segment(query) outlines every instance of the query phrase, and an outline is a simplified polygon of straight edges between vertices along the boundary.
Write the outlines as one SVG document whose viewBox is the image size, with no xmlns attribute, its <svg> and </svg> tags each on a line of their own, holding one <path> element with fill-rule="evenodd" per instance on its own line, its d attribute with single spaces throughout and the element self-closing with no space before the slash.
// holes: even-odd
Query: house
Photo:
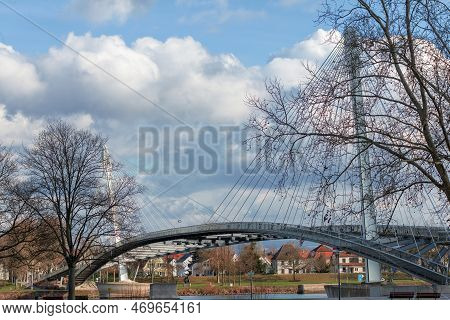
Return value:
<svg viewBox="0 0 450 320">
<path fill-rule="evenodd" d="M 173 272 L 174 276 L 183 277 L 190 274 L 191 272 L 191 266 L 193 259 L 191 254 L 182 254 L 181 256 L 177 256 L 177 257 L 173 259 L 175 268 L 174 268 Z"/>
<path fill-rule="evenodd" d="M 311 249 L 310 257 L 317 259 L 323 258 L 326 264 L 330 264 L 332 261 L 334 255 L 333 250 L 333 249 L 327 246 L 323 245 L 320 245 L 318 246 L 312 250 Z"/>
<path fill-rule="evenodd" d="M 202 261 L 199 262 L 196 262 L 193 264 L 191 269 L 193 277 L 194 276 L 211 276 L 215 275 L 215 272 L 212 266 L 211 267 L 210 259 Z"/>
<path fill-rule="evenodd" d="M 343 273 L 365 273 L 365 259 L 357 255 L 343 251 L 339 252 L 339 271 Z M 335 259 L 334 253 L 332 249 L 324 245 L 320 245 L 311 251 L 311 256 L 315 259 L 323 258 L 326 264 L 331 264 Z M 337 271 L 337 267 L 333 270 Z"/>
<path fill-rule="evenodd" d="M 271 256 L 265 255 L 261 256 L 260 255 L 259 260 L 260 262 L 264 273 L 267 274 L 271 273 L 273 269 L 272 266 L 272 261 Z"/>
<path fill-rule="evenodd" d="M 338 270 L 342 273 L 364 273 L 365 271 L 365 260 L 364 258 L 354 254 L 345 252 L 340 252 L 339 259 L 340 270 Z"/>
<path fill-rule="evenodd" d="M 143 271 L 153 276 L 165 277 L 168 275 L 167 264 L 163 257 L 157 257 L 159 258 L 155 258 L 149 259 L 143 268 Z"/>
<path fill-rule="evenodd" d="M 299 249 L 291 244 L 284 244 L 274 255 L 271 262 L 272 268 L 274 273 L 279 274 L 293 274 L 293 272 L 298 273 L 305 273 L 308 266 L 308 259 L 310 255 L 309 251 L 305 249 Z M 293 260 L 292 256 L 296 256 L 297 258 Z M 296 253 L 295 253 L 291 250 L 296 250 Z"/>
<path fill-rule="evenodd" d="M 191 266 L 192 262 L 192 254 L 186 254 L 180 253 L 178 254 L 172 254 L 165 257 L 161 257 L 149 259 L 142 270 L 148 274 L 153 274 L 153 276 L 165 277 L 169 276 L 178 277 L 183 277 L 187 275 L 190 271 Z"/>
</svg>

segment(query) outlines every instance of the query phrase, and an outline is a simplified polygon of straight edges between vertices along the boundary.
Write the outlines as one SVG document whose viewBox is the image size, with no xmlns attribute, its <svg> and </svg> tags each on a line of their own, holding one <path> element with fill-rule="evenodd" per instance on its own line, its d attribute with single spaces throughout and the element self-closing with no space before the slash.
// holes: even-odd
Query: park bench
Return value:
<svg viewBox="0 0 450 320">
<path fill-rule="evenodd" d="M 416 294 L 416 298 L 419 299 L 439 299 L 440 297 L 441 296 L 439 292 L 419 292 Z"/>
<path fill-rule="evenodd" d="M 414 292 L 390 292 L 389 297 L 391 299 L 410 299 L 414 298 Z"/>
</svg>

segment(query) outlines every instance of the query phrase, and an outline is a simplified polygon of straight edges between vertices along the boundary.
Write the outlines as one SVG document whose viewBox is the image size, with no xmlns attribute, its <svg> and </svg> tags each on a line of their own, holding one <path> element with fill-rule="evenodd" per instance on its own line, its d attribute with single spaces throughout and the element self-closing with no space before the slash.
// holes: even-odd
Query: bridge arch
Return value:
<svg viewBox="0 0 450 320">
<path fill-rule="evenodd" d="M 285 224 L 261 222 L 225 222 L 186 227 L 150 232 L 133 238 L 118 244 L 98 256 L 89 263 L 78 268 L 76 275 L 77 284 L 84 282 L 95 272 L 110 261 L 132 250 L 149 245 L 173 241 L 179 244 L 185 244 L 184 248 L 175 252 L 194 251 L 201 248 L 194 245 L 212 241 L 212 246 L 230 245 L 245 242 L 275 239 L 298 239 L 307 240 L 339 248 L 346 251 L 395 267 L 423 280 L 436 284 L 448 284 L 448 271 L 444 265 L 422 260 L 413 254 L 380 244 L 374 241 L 365 240 L 355 235 L 316 228 L 305 227 Z M 54 277 L 61 276 L 62 272 L 52 276 Z"/>
</svg>

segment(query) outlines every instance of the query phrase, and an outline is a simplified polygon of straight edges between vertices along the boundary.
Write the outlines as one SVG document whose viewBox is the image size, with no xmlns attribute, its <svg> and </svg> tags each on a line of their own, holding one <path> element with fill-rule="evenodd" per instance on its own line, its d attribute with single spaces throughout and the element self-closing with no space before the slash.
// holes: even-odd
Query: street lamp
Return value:
<svg viewBox="0 0 450 320">
<path fill-rule="evenodd" d="M 248 274 L 249 278 L 250 276 L 251 290 L 251 300 L 253 300 L 253 279 L 254 273 L 255 272 L 252 271 L 248 272 Z"/>
<path fill-rule="evenodd" d="M 336 254 L 337 260 L 337 265 L 338 283 L 338 300 L 341 300 L 341 287 L 340 270 L 340 260 L 339 255 L 340 257 L 340 252 L 339 248 L 336 248 L 332 251 Z"/>
</svg>

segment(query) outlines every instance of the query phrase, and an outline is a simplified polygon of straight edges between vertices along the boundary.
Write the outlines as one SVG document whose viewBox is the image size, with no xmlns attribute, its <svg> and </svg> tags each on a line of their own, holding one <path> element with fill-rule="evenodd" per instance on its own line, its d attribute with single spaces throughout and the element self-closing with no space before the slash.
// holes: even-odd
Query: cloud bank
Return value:
<svg viewBox="0 0 450 320">
<path fill-rule="evenodd" d="M 39 131 L 47 118 L 61 117 L 83 128 L 91 128 L 109 137 L 110 150 L 122 160 L 133 162 L 137 157 L 137 130 L 139 126 L 180 125 L 175 119 L 162 112 L 129 88 L 134 89 L 178 118 L 191 125 L 239 125 L 246 122 L 249 111 L 244 102 L 247 95 L 264 95 L 264 79 L 278 77 L 288 89 L 305 80 L 306 74 L 303 63 L 319 63 L 333 47 L 324 43 L 330 32 L 319 30 L 309 38 L 279 52 L 266 65 L 244 66 L 233 53 L 212 54 L 199 42 L 191 37 L 178 38 L 172 37 L 163 41 L 150 37 L 139 38 L 129 45 L 120 36 L 112 35 L 94 36 L 88 33 L 83 35 L 69 34 L 65 40 L 66 44 L 80 53 L 80 56 L 64 46 L 53 47 L 43 56 L 32 59 L 21 54 L 8 45 L 0 44 L 0 142 L 6 144 L 28 143 L 33 135 Z M 195 186 L 188 180 L 176 188 L 177 196 L 169 192 L 162 197 L 160 203 L 168 211 L 181 206 L 185 215 L 205 215 L 204 210 L 196 205 L 186 203 L 181 194 L 200 196 L 203 203 L 212 208 L 227 188 L 225 178 L 218 176 L 196 177 Z M 153 194 L 165 188 L 181 177 L 148 176 L 141 179 L 150 185 Z"/>
</svg>

